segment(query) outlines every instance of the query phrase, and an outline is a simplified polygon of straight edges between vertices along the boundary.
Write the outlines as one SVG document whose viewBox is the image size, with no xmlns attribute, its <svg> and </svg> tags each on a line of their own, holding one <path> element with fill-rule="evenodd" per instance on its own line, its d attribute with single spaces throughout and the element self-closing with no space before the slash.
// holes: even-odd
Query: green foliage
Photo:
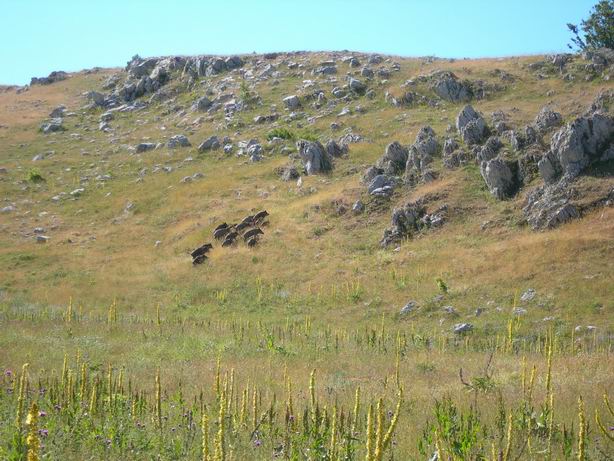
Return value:
<svg viewBox="0 0 614 461">
<path fill-rule="evenodd" d="M 484 430 L 478 413 L 473 407 L 465 412 L 459 410 L 449 397 L 440 401 L 436 401 L 434 411 L 435 421 L 427 424 L 419 444 L 419 449 L 422 455 L 431 455 L 437 433 L 446 449 L 451 452 L 455 459 L 485 459 L 486 451 L 483 444 L 482 434 Z"/>
<path fill-rule="evenodd" d="M 266 138 L 269 141 L 275 138 L 279 138 L 287 140 L 292 140 L 296 139 L 296 137 L 294 133 L 289 130 L 285 128 L 275 128 L 267 133 Z"/>
<path fill-rule="evenodd" d="M 45 182 L 45 179 L 38 170 L 34 169 L 32 169 L 28 171 L 27 176 L 27 180 L 34 183 L 38 183 Z"/>
<path fill-rule="evenodd" d="M 568 45 L 570 49 L 576 47 L 582 50 L 600 48 L 604 47 L 614 49 L 614 0 L 600 0 L 594 7 L 588 19 L 582 21 L 580 27 L 570 23 L 566 25 L 572 34 L 572 44 Z M 584 37 L 580 37 L 580 28 L 584 33 Z"/>
<path fill-rule="evenodd" d="M 444 280 L 441 278 L 437 278 L 436 281 L 437 286 L 441 293 L 446 294 L 448 293 L 448 287 Z"/>
<path fill-rule="evenodd" d="M 326 228 L 320 227 L 318 226 L 313 229 L 313 235 L 317 237 L 319 237 L 325 234 L 327 230 Z"/>
<path fill-rule="evenodd" d="M 258 98 L 256 94 L 249 88 L 248 82 L 243 81 L 240 86 L 239 94 L 241 100 L 246 108 L 248 108 L 255 104 Z"/>
</svg>

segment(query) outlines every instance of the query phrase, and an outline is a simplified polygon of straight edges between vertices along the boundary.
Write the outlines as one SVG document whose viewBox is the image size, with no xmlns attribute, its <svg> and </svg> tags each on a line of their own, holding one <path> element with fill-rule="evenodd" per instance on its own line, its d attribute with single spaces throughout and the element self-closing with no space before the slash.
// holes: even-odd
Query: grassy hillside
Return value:
<svg viewBox="0 0 614 461">
<path fill-rule="evenodd" d="M 310 74 L 310 69 L 331 55 L 314 53 L 275 59 L 282 76 L 246 81 L 249 91 L 261 100 L 226 121 L 223 109 L 211 114 L 191 112 L 192 102 L 209 91 L 241 97 L 243 80 L 237 71 L 208 77 L 189 86 L 179 77 L 166 84 L 171 97 L 135 112 L 117 112 L 108 133 L 97 129 L 102 109 L 85 109 L 85 91 L 101 90 L 107 78 L 123 70 L 109 69 L 81 72 L 54 84 L 0 92 L 0 190 L 0 207 L 15 207 L 0 218 L 0 366 L 16 371 L 28 361 L 32 390 L 38 377 L 63 397 L 51 396 L 40 405 L 88 406 L 76 387 L 71 392 L 62 363 L 73 367 L 74 386 L 82 381 L 81 364 L 87 364 L 86 394 L 99 376 L 100 408 L 87 424 L 73 416 L 54 416 L 53 444 L 45 443 L 49 459 L 165 459 L 198 459 L 200 436 L 192 426 L 168 422 L 143 439 L 130 414 L 134 390 L 145 391 L 141 424 L 157 428 L 154 377 L 160 369 L 164 389 L 163 412 L 181 421 L 180 409 L 191 408 L 197 420 L 208 411 L 213 429 L 223 391 L 212 391 L 218 357 L 223 371 L 234 369 L 237 402 L 228 404 L 232 420 L 228 434 L 232 459 L 270 459 L 275 453 L 295 459 L 345 459 L 319 450 L 330 443 L 330 421 L 317 431 L 301 433 L 282 425 L 288 382 L 293 382 L 296 407 L 310 412 L 309 375 L 316 368 L 318 401 L 347 415 L 353 411 L 355 387 L 360 386 L 366 402 L 385 396 L 386 411 L 394 412 L 398 388 L 406 389 L 393 448 L 383 459 L 426 459 L 417 444 L 421 440 L 429 457 L 437 447 L 426 421 L 433 421 L 433 403 L 451 395 L 462 412 L 478 411 L 484 430 L 468 453 L 455 453 L 456 459 L 490 459 L 492 449 L 503 454 L 511 435 L 511 459 L 544 459 L 550 445 L 556 446 L 555 460 L 577 455 L 578 396 L 583 396 L 592 425 L 595 410 L 606 416 L 601 395 L 614 377 L 611 349 L 614 300 L 614 207 L 601 207 L 551 231 L 535 232 L 523 223 L 522 207 L 528 192 L 542 182 L 539 177 L 512 199 L 500 202 L 488 192 L 476 163 L 448 171 L 436 157 L 437 180 L 396 190 L 389 202 L 370 198 L 360 177 L 393 140 L 410 145 L 423 125 L 432 126 L 441 142 L 464 104 L 439 101 L 436 106 L 394 107 L 386 101 L 385 92 L 401 97 L 404 81 L 442 69 L 498 87 L 486 98 L 471 103 L 490 122 L 490 114 L 500 110 L 509 115 L 508 124 L 518 130 L 532 121 L 543 106 L 552 105 L 568 122 L 584 112 L 599 92 L 613 85 L 601 78 L 585 81 L 581 61 L 574 68 L 576 79 L 565 80 L 557 69 L 531 70 L 530 64 L 544 61 L 544 56 L 458 61 L 394 58 L 401 70 L 367 84 L 376 93 L 316 110 L 305 98 L 304 80 L 311 79 L 329 95 L 334 86 L 342 86 L 345 74 L 360 72 L 339 60 L 336 84 Z M 267 134 L 275 128 L 285 128 L 298 138 L 334 139 L 350 131 L 365 139 L 349 145 L 349 156 L 336 160 L 332 174 L 302 177 L 302 185 L 281 181 L 274 170 L 289 163 L 281 147 L 295 149 L 293 139 L 268 145 Z M 444 227 L 422 233 L 394 248 L 382 249 L 378 243 L 395 207 L 422 197 L 430 197 L 429 210 L 446 203 L 450 212 Z M 222 221 L 235 222 L 263 208 L 271 214 L 258 247 L 214 248 L 207 263 L 192 267 L 189 251 L 211 239 L 211 231 Z M 265 159 L 257 163 L 218 151 L 199 153 L 196 147 L 210 135 L 229 136 L 234 144 L 256 138 L 265 148 Z M 277 399 L 276 419 L 256 428 L 241 422 L 241 393 L 247 385 L 262 392 L 262 410 Z M 578 184 L 588 201 L 614 185 L 610 171 L 581 177 Z M 66 106 L 65 131 L 44 135 L 37 127 L 59 103 Z M 186 134 L 193 147 L 133 152 L 138 142 L 163 142 L 177 134 Z M 586 438 L 592 459 L 608 459 L 611 444 L 594 425 Z M 302 96 L 301 116 L 290 121 L 282 99 L 295 93 Z M 0 402 L 2 421 L 13 421 L 17 401 L 6 396 Z M 487 376 L 485 389 L 467 388 L 457 376 L 462 366 L 466 378 Z M 441 452 L 454 452 L 454 436 L 439 429 Z M 453 325 L 466 321 L 475 327 L 466 339 L 452 334 Z M 548 348 L 554 351 L 554 390 L 547 388 Z M 537 365 L 535 402 L 526 393 L 532 364 Z M 365 427 L 355 432 L 356 455 L 364 459 Z M 278 121 L 256 125 L 254 117 L 271 113 L 273 107 L 281 115 Z M 126 381 L 106 387 L 108 364 L 112 364 L 114 382 L 125 367 Z M 546 429 L 526 428 L 532 408 Z M 412 299 L 419 307 L 408 316 L 399 316 L 400 309 Z M 6 454 L 11 446 L 12 428 L 0 432 Z M 350 208 L 358 198 L 367 205 L 364 214 L 353 214 Z M 90 435 L 81 438 L 59 434 L 68 427 Z M 557 405 L 555 423 L 548 420 L 552 394 Z M 41 227 L 49 241 L 37 244 L 35 229 Z M 4 378 L 3 386 L 19 393 L 14 378 Z M 302 62 L 303 68 L 289 70 L 282 60 Z M 508 414 L 522 421 L 510 433 Z M 523 302 L 521 295 L 532 288 L 537 295 Z M 357 413 L 363 427 L 367 419 L 365 407 Z M 181 179 L 196 173 L 204 176 L 187 183 Z M 352 108 L 351 115 L 337 116 L 345 106 Z M 492 371 L 483 371 L 493 351 Z M 442 279 L 449 289 L 444 293 L 435 280 Z M 294 455 L 278 446 L 297 446 Z M 122 442 L 112 434 L 126 433 Z M 44 181 L 31 181 L 36 172 Z"/>
</svg>

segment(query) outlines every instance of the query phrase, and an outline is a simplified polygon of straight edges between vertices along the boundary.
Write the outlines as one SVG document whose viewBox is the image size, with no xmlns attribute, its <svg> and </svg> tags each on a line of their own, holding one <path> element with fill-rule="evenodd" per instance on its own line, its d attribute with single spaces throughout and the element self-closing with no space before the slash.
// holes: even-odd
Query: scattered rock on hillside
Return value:
<svg viewBox="0 0 614 461">
<path fill-rule="evenodd" d="M 466 105 L 459 113 L 456 119 L 456 126 L 463 140 L 467 145 L 480 144 L 486 136 L 488 131 L 486 123 L 482 116 L 474 110 L 471 105 Z"/>
<path fill-rule="evenodd" d="M 335 140 L 331 139 L 326 142 L 326 150 L 329 155 L 334 158 L 341 157 L 347 154 L 349 150 L 347 144 L 338 144 Z"/>
<path fill-rule="evenodd" d="M 192 145 L 191 144 L 188 139 L 185 135 L 178 134 L 173 136 L 168 140 L 167 145 L 168 148 L 186 147 L 190 147 Z"/>
<path fill-rule="evenodd" d="M 467 333 L 473 330 L 473 325 L 469 323 L 460 323 L 454 325 L 453 330 L 454 333 L 459 335 Z"/>
<path fill-rule="evenodd" d="M 526 302 L 533 300 L 536 294 L 536 292 L 533 288 L 529 288 L 522 294 L 520 299 L 521 301 Z"/>
<path fill-rule="evenodd" d="M 351 91 L 352 91 L 359 94 L 364 94 L 367 88 L 366 84 L 365 84 L 361 81 L 357 79 L 350 77 L 348 80 L 348 85 Z"/>
<path fill-rule="evenodd" d="M 497 157 L 491 160 L 483 161 L 480 165 L 480 171 L 492 195 L 501 200 L 512 197 L 517 192 L 519 187 L 518 172 L 518 166 L 517 162 L 510 161 L 506 161 L 499 157 Z"/>
<path fill-rule="evenodd" d="M 300 102 L 299 97 L 295 95 L 291 95 L 284 98 L 283 101 L 286 107 L 291 110 L 295 110 L 299 108 L 300 106 Z"/>
<path fill-rule="evenodd" d="M 377 161 L 376 166 L 382 169 L 385 174 L 392 175 L 397 175 L 404 171 L 405 169 L 409 153 L 408 149 L 404 147 L 399 143 L 395 141 L 387 145 L 384 155 Z"/>
<path fill-rule="evenodd" d="M 402 316 L 410 314 L 413 311 L 417 308 L 417 302 L 413 300 L 411 300 L 400 310 L 399 314 Z"/>
<path fill-rule="evenodd" d="M 522 132 L 516 130 L 512 130 L 509 134 L 510 141 L 512 148 L 516 151 L 522 151 L 530 146 L 537 144 L 539 140 L 539 135 L 535 127 L 531 125 L 527 125 Z"/>
<path fill-rule="evenodd" d="M 396 185 L 396 182 L 393 177 L 388 175 L 382 174 L 378 174 L 371 180 L 367 187 L 367 191 L 369 195 L 388 196 L 392 194 Z"/>
<path fill-rule="evenodd" d="M 442 225 L 447 218 L 448 207 L 445 205 L 437 209 L 432 213 L 428 214 L 424 201 L 419 199 L 415 202 L 408 203 L 402 207 L 393 210 L 391 221 L 391 227 L 385 230 L 382 240 L 380 242 L 381 246 L 386 247 L 393 243 L 397 243 L 406 238 L 410 238 L 411 236 L 425 228 L 438 227 Z"/>
<path fill-rule="evenodd" d="M 319 74 L 324 75 L 333 75 L 337 73 L 337 67 L 333 64 L 328 64 L 317 67 L 313 70 L 313 74 L 315 75 Z"/>
<path fill-rule="evenodd" d="M 213 104 L 211 100 L 206 96 L 202 96 L 197 99 L 192 106 L 193 111 L 203 112 L 207 111 L 212 105 Z"/>
<path fill-rule="evenodd" d="M 38 78 L 33 76 L 30 82 L 30 85 L 47 85 L 68 79 L 68 74 L 63 71 L 53 71 L 46 77 L 42 77 Z"/>
<path fill-rule="evenodd" d="M 276 170 L 282 181 L 289 181 L 298 179 L 300 176 L 299 172 L 294 165 L 287 165 L 284 167 L 279 168 L 281 169 Z"/>
<path fill-rule="evenodd" d="M 144 143 L 139 143 L 136 147 L 136 153 L 141 153 L 149 151 L 155 149 L 157 145 L 156 143 L 146 142 L 142 142 Z"/>
<path fill-rule="evenodd" d="M 454 73 L 445 71 L 440 71 L 432 76 L 433 80 L 431 87 L 434 92 L 442 99 L 452 102 L 466 102 L 470 100 L 472 96 L 472 92 L 471 87 L 464 82 L 460 81 Z"/>
<path fill-rule="evenodd" d="M 523 211 L 525 217 L 529 225 L 535 230 L 550 229 L 569 221 L 580 217 L 580 212 L 577 206 L 570 201 L 574 195 L 574 191 L 570 179 L 564 178 L 556 184 L 540 186 L 528 194 Z"/>
<path fill-rule="evenodd" d="M 552 128 L 556 127 L 561 125 L 563 121 L 562 116 L 560 113 L 552 111 L 549 107 L 544 107 L 535 118 L 534 125 L 539 133 L 545 133 Z"/>
<path fill-rule="evenodd" d="M 198 147 L 198 151 L 200 152 L 204 152 L 212 150 L 218 150 L 221 144 L 217 136 L 211 136 L 201 143 Z"/>
<path fill-rule="evenodd" d="M 332 160 L 328 153 L 319 141 L 311 141 L 299 140 L 296 145 L 299 155 L 304 164 L 305 172 L 310 175 L 331 171 L 333 167 Z"/>
<path fill-rule="evenodd" d="M 484 145 L 480 147 L 477 153 L 477 161 L 481 163 L 483 161 L 488 161 L 494 159 L 497 155 L 499 151 L 503 146 L 503 144 L 499 138 L 495 136 L 490 136 L 487 140 Z"/>
<path fill-rule="evenodd" d="M 56 118 L 63 118 L 66 114 L 66 108 L 64 105 L 60 105 L 53 109 L 49 115 L 49 117 L 53 119 Z"/>
<path fill-rule="evenodd" d="M 439 150 L 439 145 L 434 130 L 429 126 L 423 126 L 420 130 L 413 145 L 410 146 L 407 161 L 405 167 L 405 173 L 406 177 L 411 175 L 414 172 L 423 173 L 427 170 L 427 166 L 433 161 L 433 157 Z"/>
<path fill-rule="evenodd" d="M 48 134 L 54 132 L 58 132 L 66 130 L 63 125 L 63 118 L 54 118 L 45 122 L 40 125 L 40 129 L 44 134 Z"/>
<path fill-rule="evenodd" d="M 574 178 L 590 165 L 602 161 L 614 159 L 614 118 L 600 113 L 597 113 L 587 117 L 580 117 L 561 129 L 553 135 L 550 150 L 538 163 L 540 173 L 546 183 L 552 184 L 562 175 Z"/>
<path fill-rule="evenodd" d="M 443 153 L 446 154 L 452 154 L 455 150 L 459 148 L 459 145 L 456 139 L 452 138 L 447 138 L 444 142 L 443 149 Z"/>
</svg>

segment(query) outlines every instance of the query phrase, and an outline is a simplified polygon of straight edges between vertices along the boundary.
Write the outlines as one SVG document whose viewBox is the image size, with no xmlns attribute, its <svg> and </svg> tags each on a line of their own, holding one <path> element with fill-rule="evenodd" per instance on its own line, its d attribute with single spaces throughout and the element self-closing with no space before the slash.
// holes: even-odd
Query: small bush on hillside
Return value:
<svg viewBox="0 0 614 461">
<path fill-rule="evenodd" d="M 279 138 L 287 140 L 292 140 L 296 139 L 296 137 L 294 133 L 293 133 L 289 130 L 285 128 L 276 128 L 268 132 L 266 137 L 269 141 L 273 139 L 274 138 Z"/>
<path fill-rule="evenodd" d="M 296 138 L 300 139 L 313 142 L 318 141 L 318 137 L 316 133 L 314 131 L 308 130 L 303 130 Z"/>
<path fill-rule="evenodd" d="M 36 183 L 44 182 L 45 180 L 43 176 L 37 170 L 33 169 L 32 169 L 28 172 L 27 176 L 27 180 L 31 182 Z"/>
</svg>

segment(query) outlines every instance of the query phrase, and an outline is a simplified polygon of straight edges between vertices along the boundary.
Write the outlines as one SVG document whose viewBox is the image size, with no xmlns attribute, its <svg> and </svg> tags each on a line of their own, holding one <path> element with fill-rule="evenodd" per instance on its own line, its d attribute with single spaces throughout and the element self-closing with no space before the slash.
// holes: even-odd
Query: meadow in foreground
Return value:
<svg viewBox="0 0 614 461">
<path fill-rule="evenodd" d="M 64 311 L 4 309 L 1 315 L 2 326 L 23 336 L 24 349 L 11 351 L 3 357 L 0 399 L 0 459 L 67 459 L 164 459 L 239 460 L 254 459 L 337 460 L 432 459 L 449 460 L 612 459 L 614 414 L 607 393 L 612 380 L 611 340 L 593 330 L 578 332 L 554 326 L 533 333 L 517 319 L 510 320 L 505 333 L 487 336 L 472 333 L 464 336 L 417 331 L 411 322 L 391 323 L 390 319 L 358 328 L 332 328 L 307 318 L 268 323 L 248 320 L 207 320 L 167 315 L 159 307 L 153 317 L 125 315 L 115 302 L 104 316 L 84 313 L 84 308 L 71 303 Z M 123 343 L 123 356 L 116 356 Z"/>
</svg>

